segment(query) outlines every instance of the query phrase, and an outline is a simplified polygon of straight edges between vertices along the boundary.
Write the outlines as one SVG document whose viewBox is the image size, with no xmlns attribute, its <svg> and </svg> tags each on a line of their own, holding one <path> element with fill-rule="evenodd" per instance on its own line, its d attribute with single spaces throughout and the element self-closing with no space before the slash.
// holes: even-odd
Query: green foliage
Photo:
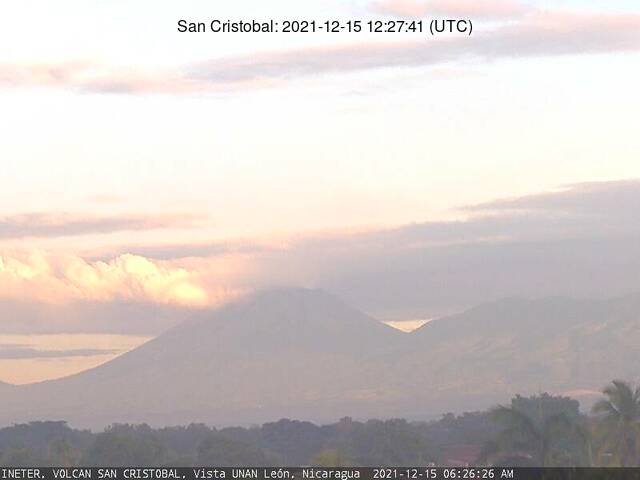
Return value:
<svg viewBox="0 0 640 480">
<path fill-rule="evenodd" d="M 65 422 L 52 421 L 50 422 L 32 422 L 28 424 L 14 425 L 0 430 L 0 459 L 1 465 L 30 466 L 45 466 L 49 465 L 60 466 L 77 463 L 80 455 L 81 448 L 93 439 L 91 432 L 71 429 Z"/>
<path fill-rule="evenodd" d="M 3 453 L 0 459 L 0 465 L 4 466 L 19 467 L 46 466 L 47 464 L 44 458 L 40 457 L 32 448 L 22 446 L 24 447 L 11 447 Z"/>
<path fill-rule="evenodd" d="M 602 465 L 628 467 L 640 465 L 640 386 L 634 390 L 629 384 L 623 381 L 615 380 L 602 391 L 605 397 L 594 405 L 593 410 L 599 421 L 595 429 L 595 435 L 598 445 L 598 460 Z"/>
<path fill-rule="evenodd" d="M 415 427 L 403 419 L 394 419 L 385 421 L 371 420 L 363 424 L 356 424 L 347 442 L 347 448 L 358 465 L 368 466 L 407 465 L 418 465 L 430 461 L 426 440 L 417 432 Z"/>
<path fill-rule="evenodd" d="M 167 450 L 158 437 L 158 433 L 145 424 L 137 426 L 125 425 L 114 425 L 98 435 L 81 462 L 87 465 L 132 466 L 153 466 L 166 464 L 167 456 Z"/>
<path fill-rule="evenodd" d="M 523 397 L 518 395 L 511 400 L 511 407 L 516 410 L 526 415 L 534 421 L 539 424 L 547 418 L 560 415 L 565 416 L 571 420 L 578 420 L 581 416 L 578 401 L 569 397 L 557 396 L 552 396 L 547 393 L 543 393 L 539 395 L 528 397 Z"/>
<path fill-rule="evenodd" d="M 314 466 L 328 468 L 349 467 L 354 465 L 352 461 L 346 453 L 336 448 L 328 448 L 322 450 L 313 456 L 310 463 Z"/>
<path fill-rule="evenodd" d="M 209 436 L 202 442 L 198 448 L 198 465 L 212 465 L 229 467 L 238 466 L 255 465 L 266 466 L 270 465 L 267 456 L 260 449 L 248 444 L 230 439 L 217 432 L 211 432 Z"/>
<path fill-rule="evenodd" d="M 280 463 L 287 466 L 292 466 L 308 464 L 311 456 L 324 448 L 328 440 L 329 436 L 325 430 L 309 422 L 282 419 L 278 421 L 264 424 L 260 430 L 257 440 L 261 446 L 275 453 L 280 459 Z"/>
<path fill-rule="evenodd" d="M 529 397 L 515 396 L 508 405 L 481 412 L 468 412 L 461 415 L 447 414 L 435 422 L 410 422 L 400 419 L 359 422 L 346 417 L 334 424 L 319 426 L 312 423 L 285 419 L 251 428 L 236 427 L 219 430 L 202 424 L 154 429 L 146 425 L 114 425 L 97 434 L 69 428 L 65 422 L 34 422 L 0 429 L 0 466 L 154 466 L 173 465 L 177 466 L 312 465 L 329 467 L 440 464 L 454 458 L 460 460 L 460 455 L 472 456 L 484 446 L 479 462 L 516 466 L 640 466 L 640 388 L 634 389 L 627 383 L 616 380 L 603 390 L 604 398 L 594 406 L 592 418 L 581 414 L 577 400 L 545 394 Z"/>
<path fill-rule="evenodd" d="M 512 400 L 510 407 L 500 406 L 491 410 L 491 416 L 503 428 L 495 438 L 486 442 L 480 460 L 485 462 L 492 459 L 493 463 L 546 466 L 588 466 L 590 462 L 590 444 L 584 420 L 580 415 L 577 401 L 564 397 L 554 397 L 545 394 L 535 397 L 525 398 L 518 396 Z"/>
<path fill-rule="evenodd" d="M 78 465 L 81 455 L 80 451 L 72 446 L 68 440 L 61 438 L 57 438 L 49 443 L 48 462 L 48 466 L 57 467 L 72 467 Z"/>
</svg>

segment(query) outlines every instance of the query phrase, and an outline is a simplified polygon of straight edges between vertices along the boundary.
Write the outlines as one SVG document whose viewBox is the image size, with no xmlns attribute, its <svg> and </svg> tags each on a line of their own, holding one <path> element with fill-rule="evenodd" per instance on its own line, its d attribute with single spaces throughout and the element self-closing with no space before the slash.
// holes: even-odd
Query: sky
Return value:
<svg viewBox="0 0 640 480">
<path fill-rule="evenodd" d="M 384 321 L 427 319 L 507 295 L 615 295 L 635 292 L 638 228 L 634 205 L 640 200 L 640 138 L 637 134 L 637 113 L 640 109 L 640 9 L 636 1 L 396 0 L 242 2 L 191 0 L 185 2 L 68 0 L 8 0 L 0 5 L 0 264 L 0 335 L 30 335 L 31 342 L 0 341 L 0 380 L 21 383 L 55 377 L 91 366 L 152 337 L 196 309 L 208 308 L 260 288 L 289 285 L 327 288 Z M 474 34 L 433 37 L 423 34 L 242 34 L 178 33 L 177 20 L 245 19 L 427 19 L 452 17 L 473 20 Z M 47 354 L 65 344 L 70 356 Z"/>
</svg>

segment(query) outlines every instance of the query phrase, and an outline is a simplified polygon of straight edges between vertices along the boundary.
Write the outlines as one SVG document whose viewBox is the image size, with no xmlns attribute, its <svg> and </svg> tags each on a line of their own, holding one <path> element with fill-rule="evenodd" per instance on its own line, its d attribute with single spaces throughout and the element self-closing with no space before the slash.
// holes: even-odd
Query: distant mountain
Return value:
<svg viewBox="0 0 640 480">
<path fill-rule="evenodd" d="M 503 400 L 512 395 L 541 392 L 568 393 L 581 399 L 587 406 L 604 386 L 614 378 L 639 379 L 638 343 L 640 339 L 640 295 L 607 300 L 578 300 L 554 297 L 537 300 L 507 299 L 473 308 L 461 314 L 432 321 L 415 331 L 411 336 L 412 345 L 400 359 L 409 372 L 414 372 L 428 364 L 431 371 L 437 371 L 442 380 L 436 382 L 437 390 L 432 396 L 432 401 L 447 399 L 452 408 L 469 408 L 468 399 L 474 397 L 484 403 L 501 395 Z M 409 376 L 408 381 L 431 383 L 424 375 Z"/>
<path fill-rule="evenodd" d="M 329 419 L 339 417 L 345 412 L 356 414 L 363 401 L 384 400 L 385 385 L 379 381 L 378 357 L 387 354 L 405 334 L 363 314 L 321 291 L 289 289 L 261 293 L 217 310 L 200 314 L 136 349 L 94 369 L 63 379 L 20 387 L 19 392 L 0 400 L 0 423 L 37 418 L 64 419 L 76 425 L 96 426 L 115 422 L 184 423 L 194 421 L 214 423 L 249 423 L 286 416 Z"/>
<path fill-rule="evenodd" d="M 146 344 L 99 367 L 63 379 L 12 388 L 6 391 L 0 387 L 0 424 L 39 419 L 66 420 L 77 426 L 99 427 L 114 422 L 146 422 L 157 425 L 180 424 L 195 421 L 220 425 L 257 423 L 286 417 L 328 422 L 346 415 L 358 418 L 398 416 L 423 419 L 443 412 L 482 409 L 518 393 L 526 394 L 540 391 L 581 393 L 597 390 L 613 378 L 635 379 L 638 375 L 637 346 L 640 341 L 640 296 L 601 301 L 552 298 L 537 300 L 509 299 L 476 307 L 462 314 L 432 321 L 410 334 L 402 333 L 352 308 L 323 291 L 299 289 L 285 289 L 260 293 L 209 312 L 202 312 Z"/>
</svg>

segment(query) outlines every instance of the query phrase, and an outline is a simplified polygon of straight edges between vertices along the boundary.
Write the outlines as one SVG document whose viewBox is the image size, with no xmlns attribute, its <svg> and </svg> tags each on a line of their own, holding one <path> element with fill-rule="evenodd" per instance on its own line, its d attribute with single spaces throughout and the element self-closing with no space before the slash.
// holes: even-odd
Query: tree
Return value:
<svg viewBox="0 0 640 480">
<path fill-rule="evenodd" d="M 600 457 L 607 463 L 625 467 L 638 465 L 640 443 L 639 439 L 640 429 L 640 386 L 634 390 L 629 384 L 620 380 L 615 380 L 602 391 L 606 398 L 600 400 L 593 406 L 593 411 L 599 418 L 603 439 L 600 451 Z"/>
<path fill-rule="evenodd" d="M 73 447 L 66 439 L 55 439 L 49 443 L 48 454 L 49 462 L 48 466 L 63 467 L 72 467 L 78 465 L 80 458 L 80 452 L 73 448 Z"/>
<path fill-rule="evenodd" d="M 86 453 L 81 463 L 91 466 L 103 465 L 118 466 L 161 466 L 166 463 L 167 455 L 167 449 L 158 437 L 157 432 L 144 424 L 135 426 L 129 425 L 114 425 L 108 428 L 103 432 L 96 435 L 95 440 Z"/>
<path fill-rule="evenodd" d="M 386 421 L 376 420 L 370 420 L 363 424 L 357 423 L 342 445 L 357 465 L 368 466 L 413 465 L 418 465 L 430 461 L 431 457 L 427 443 L 415 427 L 404 419 L 391 419 Z"/>
<path fill-rule="evenodd" d="M 228 438 L 216 431 L 210 433 L 204 441 L 198 446 L 197 460 L 199 465 L 215 465 L 229 467 L 252 465 L 262 465 L 267 466 L 272 463 L 267 457 L 262 450 L 254 446 Z"/>
<path fill-rule="evenodd" d="M 335 448 L 327 448 L 329 449 L 324 449 L 312 457 L 311 464 L 318 467 L 329 468 L 348 467 L 353 466 L 353 463 L 347 455 L 342 450 Z"/>
<path fill-rule="evenodd" d="M 4 452 L 0 461 L 0 465 L 11 467 L 24 467 L 43 466 L 48 465 L 46 461 L 30 448 L 20 446 L 22 447 L 13 447 Z"/>
<path fill-rule="evenodd" d="M 498 406 L 491 411 L 492 419 L 502 426 L 502 431 L 492 440 L 485 444 L 480 460 L 486 462 L 492 458 L 495 462 L 519 466 L 574 466 L 590 464 L 590 440 L 586 429 L 579 421 L 577 406 L 562 397 L 553 397 L 546 394 L 528 399 L 517 396 L 513 401 L 511 406 Z M 557 408 L 564 405 L 565 409 Z"/>
<path fill-rule="evenodd" d="M 260 445 L 264 448 L 277 453 L 280 457 L 281 463 L 286 466 L 292 466 L 308 464 L 311 457 L 317 452 L 324 448 L 326 441 L 326 435 L 321 428 L 309 422 L 284 419 L 274 422 L 264 424 L 260 430 Z"/>
</svg>

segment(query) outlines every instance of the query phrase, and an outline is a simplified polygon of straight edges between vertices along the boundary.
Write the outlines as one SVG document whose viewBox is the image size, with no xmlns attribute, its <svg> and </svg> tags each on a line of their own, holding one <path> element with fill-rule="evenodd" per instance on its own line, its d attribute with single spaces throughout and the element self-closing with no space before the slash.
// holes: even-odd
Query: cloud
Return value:
<svg viewBox="0 0 640 480">
<path fill-rule="evenodd" d="M 461 208 L 461 210 L 477 213 L 493 213 L 516 212 L 531 214 L 545 212 L 561 215 L 573 214 L 594 217 L 610 216 L 614 219 L 619 218 L 626 218 L 637 215 L 636 205 L 640 205 L 640 182 L 633 180 L 626 181 L 592 182 L 566 185 L 557 191 L 506 199 L 502 199 Z M 636 226 L 633 222 L 626 226 Z"/>
<path fill-rule="evenodd" d="M 636 221 L 629 221 L 637 217 L 637 206 L 640 202 L 640 180 L 583 183 L 566 185 L 554 191 L 513 198 L 500 199 L 480 204 L 459 206 L 456 211 L 469 215 L 465 220 L 426 222 L 421 222 L 388 229 L 368 231 L 359 233 L 306 236 L 276 245 L 234 242 L 120 247 L 116 252 L 129 251 L 154 259 L 167 260 L 196 257 L 246 256 L 252 258 L 269 257 L 296 250 L 305 251 L 333 251 L 351 253 L 354 249 L 367 250 L 387 249 L 391 247 L 413 249 L 460 245 L 484 242 L 529 241 L 544 239 L 563 239 L 584 236 L 605 236 L 618 233 L 627 234 L 640 233 L 640 224 Z"/>
<path fill-rule="evenodd" d="M 108 301 L 123 300 L 149 301 L 164 304 L 189 305 L 204 305 L 214 300 L 198 281 L 198 275 L 184 268 L 147 259 L 142 257 L 126 254 L 107 262 L 102 261 L 90 262 L 75 256 L 52 256 L 40 251 L 18 256 L 0 256 L 0 297 L 5 298 L 18 298 L 57 303 L 78 300 Z"/>
<path fill-rule="evenodd" d="M 431 318 L 507 296 L 536 297 L 554 295 L 610 297 L 640 290 L 640 224 L 637 220 L 637 207 L 640 203 L 640 180 L 572 184 L 556 191 L 460 207 L 469 219 L 458 221 L 426 222 L 361 233 L 308 236 L 257 248 L 243 244 L 179 245 L 143 247 L 146 257 L 117 253 L 102 261 L 91 261 L 74 256 L 58 257 L 41 252 L 0 256 L 0 315 L 3 331 L 100 331 L 152 334 L 189 316 L 184 307 L 210 307 L 256 289 L 285 286 L 317 287 L 332 291 L 350 303 L 384 320 Z M 49 307 L 28 308 L 39 302 L 54 305 Z"/>
<path fill-rule="evenodd" d="M 75 79 L 84 72 L 88 71 L 92 66 L 91 62 L 81 61 L 46 64 L 39 63 L 31 64 L 0 64 L 0 86 L 10 87 L 13 86 L 68 86 L 74 83 Z"/>
<path fill-rule="evenodd" d="M 233 255 L 238 255 L 257 254 L 267 252 L 274 247 L 256 242 L 230 242 L 213 242 L 172 244 L 146 245 L 129 245 L 117 247 L 116 251 L 119 253 L 126 252 L 139 256 L 160 260 L 170 260 L 187 258 L 192 257 L 223 257 Z M 109 249 L 109 253 L 97 256 L 97 259 L 103 259 L 113 255 L 114 251 Z"/>
<path fill-rule="evenodd" d="M 125 197 L 113 194 L 103 193 L 101 194 L 92 195 L 86 198 L 90 202 L 100 204 L 111 204 L 122 203 L 127 199 Z"/>
<path fill-rule="evenodd" d="M 121 352 L 120 350 L 108 349 L 81 349 L 59 350 L 41 350 L 27 347 L 5 346 L 0 345 L 0 360 L 31 359 L 58 358 L 87 357 L 102 355 L 113 355 Z"/>
<path fill-rule="evenodd" d="M 193 227 L 199 224 L 202 218 L 190 215 L 169 215 L 157 216 L 129 215 L 100 217 L 96 216 L 85 216 L 62 213 L 55 214 L 49 213 L 30 213 L 0 217 L 0 239 L 17 239 L 31 237 L 45 238 L 50 237 L 64 237 L 95 234 L 105 234 L 123 231 L 137 231 Z"/>
<path fill-rule="evenodd" d="M 151 70 L 138 66 L 126 68 L 109 66 L 86 61 L 87 62 L 70 62 L 38 64 L 0 64 L 0 88 L 64 88 L 83 93 L 128 94 L 185 94 L 226 91 L 264 87 L 272 84 L 268 81 L 253 79 L 231 82 L 210 82 L 187 74 L 179 68 L 160 70 Z"/>
<path fill-rule="evenodd" d="M 372 11 L 392 16 L 413 17 L 437 16 L 446 15 L 463 18 L 502 19 L 517 18 L 531 11 L 531 7 L 511 0 L 487 0 L 481 1 L 471 0 L 382 0 L 372 3 Z"/>
<path fill-rule="evenodd" d="M 299 245 L 278 260 L 273 256 L 265 271 L 278 271 L 277 263 L 286 264 L 289 272 L 301 272 L 302 281 L 334 291 L 350 302 L 380 317 L 393 319 L 426 318 L 457 311 L 484 302 L 510 296 L 536 297 L 554 295 L 608 297 L 640 291 L 640 226 L 636 209 L 640 202 L 640 181 L 586 183 L 570 186 L 558 191 L 497 201 L 465 209 L 472 215 L 467 221 L 447 222 L 428 222 L 343 238 L 317 239 L 310 244 Z"/>
<path fill-rule="evenodd" d="M 194 88 L 193 82 L 172 71 L 154 72 L 148 72 L 135 67 L 128 68 L 116 67 L 111 67 L 88 61 L 69 61 L 60 63 L 32 63 L 0 64 L 0 86 L 6 87 L 59 87 L 75 89 L 81 91 L 98 91 L 118 93 L 160 92 L 175 93 L 190 91 Z"/>
<path fill-rule="evenodd" d="M 282 80 L 328 74 L 356 72 L 389 67 L 423 67 L 458 61 L 483 60 L 491 61 L 508 58 L 630 51 L 640 51 L 640 15 L 586 15 L 539 12 L 527 17 L 526 21 L 513 25 L 507 25 L 491 31 L 477 34 L 474 38 L 451 38 L 440 40 L 411 42 L 320 47 L 282 52 L 257 54 L 250 56 L 204 62 L 192 70 L 193 75 L 213 83 L 222 82 L 247 81 L 266 78 Z"/>
<path fill-rule="evenodd" d="M 349 235 L 321 235 L 295 240 L 286 245 L 228 256 L 235 268 L 208 274 L 205 265 L 211 259 L 201 259 L 202 280 L 205 285 L 224 284 L 244 291 L 269 287 L 289 285 L 324 288 L 378 317 L 386 319 L 431 318 L 492 300 L 515 295 L 530 297 L 557 295 L 606 297 L 640 291 L 640 224 L 637 220 L 637 207 L 640 203 L 640 181 L 586 183 L 568 186 L 557 191 L 460 208 L 469 214 L 468 220 L 417 223 L 396 228 Z M 181 257 L 177 248 L 172 254 Z"/>
<path fill-rule="evenodd" d="M 72 62 L 55 65 L 26 65 L 8 64 L 0 65 L 0 87 L 54 87 L 92 93 L 124 93 L 128 94 L 161 93 L 174 94 L 212 92 L 261 88 L 293 80 L 320 76 L 362 72 L 385 68 L 422 68 L 474 61 L 490 62 L 504 59 L 640 51 L 640 15 L 590 14 L 556 11 L 532 10 L 512 21 L 483 29 L 476 25 L 474 37 L 448 37 L 440 39 L 425 38 L 415 41 L 320 46 L 211 59 L 169 70 L 151 71 L 141 67 L 113 68 L 89 62 Z M 479 17 L 513 16 L 523 8 L 518 4 L 504 1 L 484 2 L 450 2 L 434 1 L 423 4 L 435 11 L 459 9 L 477 13 Z M 405 7 L 414 3 L 404 2 Z"/>
</svg>

